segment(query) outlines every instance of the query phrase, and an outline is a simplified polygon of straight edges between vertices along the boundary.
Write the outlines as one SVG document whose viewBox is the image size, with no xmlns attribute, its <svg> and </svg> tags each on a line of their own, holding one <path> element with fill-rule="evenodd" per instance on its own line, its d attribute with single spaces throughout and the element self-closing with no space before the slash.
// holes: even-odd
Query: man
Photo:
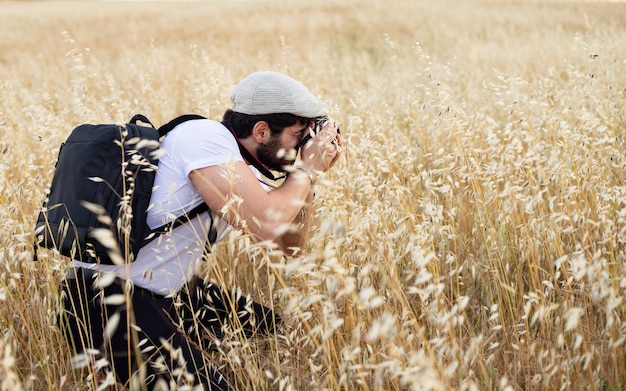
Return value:
<svg viewBox="0 0 626 391">
<path fill-rule="evenodd" d="M 190 381 L 207 389 L 228 390 L 227 380 L 202 356 L 202 345 L 208 334 L 220 337 L 225 328 L 240 329 L 245 336 L 274 331 L 279 318 L 270 309 L 241 297 L 234 297 L 195 277 L 194 273 L 201 262 L 208 237 L 217 242 L 226 236 L 229 227 L 239 228 L 261 241 L 270 240 L 287 252 L 305 245 L 304 233 L 309 226 L 313 186 L 319 174 L 331 168 L 340 156 L 342 141 L 336 130 L 327 125 L 302 147 L 300 142 L 310 133 L 315 121 L 323 116 L 324 105 L 299 82 L 278 72 L 255 72 L 244 79 L 234 88 L 231 98 L 233 108 L 226 111 L 222 123 L 206 119 L 190 120 L 175 127 L 163 140 L 161 145 L 165 153 L 160 159 L 147 222 L 153 229 L 189 212 L 204 202 L 211 209 L 144 246 L 133 263 L 122 265 L 102 265 L 72 261 L 71 272 L 63 285 L 67 338 L 78 353 L 98 350 L 107 357 L 119 381 L 133 388 L 153 389 L 160 380 L 169 386 Z M 287 176 L 279 187 L 271 188 L 264 184 L 263 176 L 272 177 L 272 171 L 284 172 Z M 182 366 L 191 377 L 186 378 L 177 371 Z M 300 160 L 295 158 L 300 148 Z M 102 275 L 113 275 L 113 280 Z"/>
</svg>

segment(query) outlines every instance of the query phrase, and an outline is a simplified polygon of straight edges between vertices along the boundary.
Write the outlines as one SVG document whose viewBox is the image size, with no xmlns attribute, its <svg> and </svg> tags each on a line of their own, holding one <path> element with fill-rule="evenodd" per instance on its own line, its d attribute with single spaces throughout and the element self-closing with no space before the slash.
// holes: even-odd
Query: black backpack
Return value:
<svg viewBox="0 0 626 391">
<path fill-rule="evenodd" d="M 189 221 L 210 208 L 204 203 L 167 225 L 151 231 L 146 221 L 154 180 L 159 160 L 156 152 L 160 145 L 160 139 L 177 125 L 188 120 L 205 118 L 197 115 L 180 116 L 157 130 L 145 116 L 137 114 L 126 125 L 104 124 L 84 124 L 75 128 L 61 146 L 48 196 L 44 201 L 35 226 L 36 246 L 58 250 L 63 255 L 86 262 L 109 264 L 124 262 L 133 262 L 140 248 L 163 233 Z M 114 240 L 103 240 L 95 235 L 97 229 L 104 229 L 111 233 Z M 208 244 L 215 242 L 216 233 L 212 221 Z M 139 120 L 151 126 L 138 125 Z"/>
</svg>

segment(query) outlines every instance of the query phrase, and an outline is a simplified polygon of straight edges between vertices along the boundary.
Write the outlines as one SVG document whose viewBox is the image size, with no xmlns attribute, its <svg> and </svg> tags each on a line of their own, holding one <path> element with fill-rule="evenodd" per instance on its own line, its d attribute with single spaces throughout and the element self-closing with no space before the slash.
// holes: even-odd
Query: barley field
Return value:
<svg viewBox="0 0 626 391">
<path fill-rule="evenodd" d="M 276 308 L 286 322 L 284 332 L 275 338 L 248 340 L 226 339 L 217 351 L 206 353 L 239 390 L 625 390 L 626 383 L 626 2 L 397 0 L 253 1 L 97 2 L 0 1 L 0 390 L 120 390 L 104 367 L 78 365 L 65 346 L 56 323 L 60 282 L 69 260 L 50 252 L 33 261 L 34 223 L 53 171 L 60 144 L 79 123 L 123 123 L 136 113 L 146 114 L 157 126 L 182 113 L 197 113 L 221 119 L 233 85 L 253 70 L 278 70 L 300 80 L 329 104 L 330 116 L 339 123 L 346 145 L 341 163 L 316 185 L 314 227 L 308 247 L 288 258 L 236 231 L 216 248 L 201 272 Z"/>
</svg>

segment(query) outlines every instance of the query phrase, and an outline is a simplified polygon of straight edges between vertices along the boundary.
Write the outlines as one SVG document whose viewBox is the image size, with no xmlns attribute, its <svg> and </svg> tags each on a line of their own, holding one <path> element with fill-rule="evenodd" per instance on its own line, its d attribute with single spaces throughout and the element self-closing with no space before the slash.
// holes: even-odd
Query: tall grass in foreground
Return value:
<svg viewBox="0 0 626 391">
<path fill-rule="evenodd" d="M 32 263 L 33 223 L 52 171 L 58 147 L 71 128 L 81 122 L 123 121 L 141 111 L 161 124 L 178 113 L 197 112 L 220 118 L 232 86 L 244 75 L 261 67 L 288 72 L 330 101 L 331 115 L 340 121 L 347 145 L 341 165 L 317 186 L 315 225 L 308 248 L 288 259 L 236 232 L 218 247 L 200 272 L 219 282 L 238 287 L 279 311 L 286 323 L 283 336 L 247 341 L 229 338 L 210 357 L 239 389 L 348 390 L 461 389 L 473 390 L 624 389 L 626 376 L 626 269 L 624 255 L 626 239 L 625 131 L 626 127 L 626 26 L 624 5 L 485 3 L 443 5 L 372 1 L 355 6 L 349 3 L 212 5 L 127 5 L 136 12 L 120 11 L 105 4 L 88 4 L 102 12 L 90 14 L 79 3 L 62 10 L 40 3 L 37 10 L 50 17 L 43 21 L 31 20 L 20 6 L 0 4 L 5 44 L 0 77 L 1 220 L 0 241 L 0 389 L 96 389 L 106 377 L 72 368 L 56 324 L 58 287 L 68 260 L 51 255 Z M 124 39 L 112 46 L 99 32 L 106 32 Z M 271 27 L 260 28 L 260 20 L 273 20 Z M 27 30 L 35 22 L 40 30 Z"/>
</svg>

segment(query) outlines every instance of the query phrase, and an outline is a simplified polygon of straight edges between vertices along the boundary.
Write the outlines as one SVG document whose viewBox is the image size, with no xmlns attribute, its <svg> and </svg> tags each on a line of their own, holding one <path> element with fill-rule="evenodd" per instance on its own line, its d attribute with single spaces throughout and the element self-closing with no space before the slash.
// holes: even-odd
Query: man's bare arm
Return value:
<svg viewBox="0 0 626 391">
<path fill-rule="evenodd" d="M 270 240 L 274 241 L 287 230 L 305 204 L 305 200 L 311 188 L 310 180 L 305 174 L 299 171 L 294 171 L 285 181 L 280 188 L 267 192 L 260 184 L 258 180 L 246 164 L 242 162 L 236 162 L 231 167 L 221 166 L 211 166 L 192 171 L 189 175 L 190 179 L 210 208 L 226 218 L 230 225 L 246 230 L 254 235 L 260 240 Z"/>
<path fill-rule="evenodd" d="M 289 230 L 275 240 L 276 243 L 288 254 L 293 255 L 307 246 L 313 214 L 313 190 L 311 190 L 307 196 L 305 204 L 296 217 L 291 225 Z"/>
<path fill-rule="evenodd" d="M 310 224 L 311 211 L 307 209 L 311 203 L 307 203 L 317 172 L 326 171 L 335 164 L 339 157 L 342 141 L 335 131 L 331 131 L 307 144 L 302 150 L 302 163 L 311 175 L 299 170 L 294 170 L 279 188 L 268 192 L 262 187 L 245 162 L 237 162 L 229 166 L 211 166 L 193 170 L 188 176 L 210 209 L 225 217 L 230 225 L 244 230 L 254 235 L 257 239 L 275 241 L 284 251 L 291 247 L 303 247 L 303 234 Z M 288 232 L 295 222 L 304 229 L 292 233 Z M 306 212 L 301 219 L 297 219 L 299 214 L 304 207 Z M 330 143 L 334 139 L 338 144 Z"/>
</svg>

